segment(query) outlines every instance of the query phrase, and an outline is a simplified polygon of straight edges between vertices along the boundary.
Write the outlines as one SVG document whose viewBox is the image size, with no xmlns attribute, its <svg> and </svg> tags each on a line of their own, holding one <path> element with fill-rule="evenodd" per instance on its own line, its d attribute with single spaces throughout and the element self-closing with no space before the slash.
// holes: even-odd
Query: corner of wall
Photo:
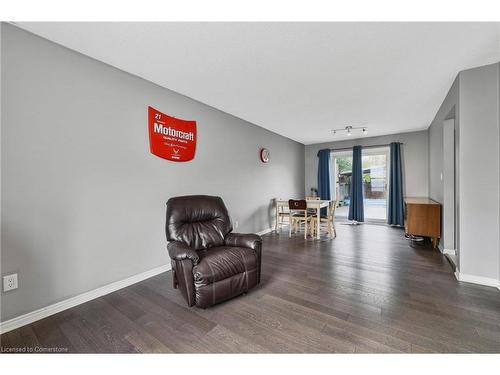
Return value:
<svg viewBox="0 0 500 375">
<path fill-rule="evenodd" d="M 498 169 L 500 162 L 500 63 L 495 63 L 464 70 L 459 73 L 459 103 L 458 114 L 460 121 L 458 136 L 459 140 L 459 194 L 459 230 L 458 235 L 460 272 L 475 278 L 492 279 L 500 280 L 500 176 Z M 481 170 L 474 170 L 474 165 L 481 165 Z"/>
<path fill-rule="evenodd" d="M 497 77 L 498 95 L 497 118 L 497 124 L 499 131 L 499 133 L 498 131 L 499 137 L 498 142 L 500 146 L 500 61 L 497 64 Z M 497 274 L 498 286 L 499 291 L 500 289 L 500 247 L 499 245 L 498 252 L 498 269 Z M 500 219 L 499 222 L 498 235 L 500 236 Z M 500 164 L 500 147 L 499 148 L 499 166 Z M 499 206 L 499 220 L 500 218 L 500 204 Z M 499 190 L 499 203 L 500 201 L 500 188 Z M 500 24 L 499 26 L 499 36 L 500 34 Z M 500 238 L 498 240 L 500 245 Z M 498 183 L 499 183 L 500 186 L 500 180 Z"/>
<path fill-rule="evenodd" d="M 2 185 L 2 156 L 1 158 L 2 152 L 2 128 L 3 126 L 2 122 L 3 112 L 4 114 L 3 107 L 2 93 L 3 89 L 2 80 L 3 73 L 2 75 L 3 63 L 3 34 L 4 22 L 0 20 L 0 190 Z M 0 274 L 2 274 L 1 264 L 3 263 L 1 259 L 2 259 L 2 225 L 0 225 Z M 2 194 L 0 194 L 0 221 L 3 222 L 2 213 L 2 206 L 3 208 L 2 199 Z M 0 310 L 0 322 L 1 320 L 1 308 Z"/>
</svg>

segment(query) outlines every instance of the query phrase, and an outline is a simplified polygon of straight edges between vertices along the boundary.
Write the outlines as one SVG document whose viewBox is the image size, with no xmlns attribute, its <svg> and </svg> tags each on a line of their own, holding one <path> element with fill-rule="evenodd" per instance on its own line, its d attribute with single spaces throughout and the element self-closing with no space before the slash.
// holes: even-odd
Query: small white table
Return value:
<svg viewBox="0 0 500 375">
<path fill-rule="evenodd" d="M 306 200 L 308 209 L 315 209 L 318 219 L 320 216 L 320 208 L 326 208 L 329 206 L 330 200 Z M 288 200 L 276 200 L 276 220 L 275 229 L 276 233 L 278 232 L 279 210 L 280 207 L 288 207 L 289 205 Z M 316 233 L 316 238 L 320 240 L 320 220 L 317 220 L 316 222 L 317 228 Z"/>
</svg>

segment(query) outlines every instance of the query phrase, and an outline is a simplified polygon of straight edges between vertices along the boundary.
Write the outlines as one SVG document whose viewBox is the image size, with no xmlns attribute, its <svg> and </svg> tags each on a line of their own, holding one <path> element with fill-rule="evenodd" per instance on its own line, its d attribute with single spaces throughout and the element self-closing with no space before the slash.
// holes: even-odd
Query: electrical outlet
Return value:
<svg viewBox="0 0 500 375">
<path fill-rule="evenodd" d="M 18 288 L 18 275 L 16 272 L 15 274 L 11 274 L 9 275 L 3 276 L 3 291 L 5 292 L 13 290 Z"/>
<path fill-rule="evenodd" d="M 234 229 L 237 229 L 239 225 L 239 223 L 240 222 L 236 221 L 234 223 Z"/>
</svg>

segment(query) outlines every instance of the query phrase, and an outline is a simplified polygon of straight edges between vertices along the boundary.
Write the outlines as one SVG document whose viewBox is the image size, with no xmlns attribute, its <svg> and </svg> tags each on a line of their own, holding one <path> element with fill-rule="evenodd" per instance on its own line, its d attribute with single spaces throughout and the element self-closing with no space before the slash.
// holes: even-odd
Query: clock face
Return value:
<svg viewBox="0 0 500 375">
<path fill-rule="evenodd" d="M 265 163 L 269 162 L 270 156 L 270 152 L 266 148 L 262 148 L 260 152 L 260 155 L 261 161 Z"/>
</svg>

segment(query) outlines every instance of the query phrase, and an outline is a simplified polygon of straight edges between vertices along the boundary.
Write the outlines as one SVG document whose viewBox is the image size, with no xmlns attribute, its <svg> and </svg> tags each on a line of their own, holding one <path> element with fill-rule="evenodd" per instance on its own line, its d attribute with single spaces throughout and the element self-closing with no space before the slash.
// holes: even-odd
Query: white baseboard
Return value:
<svg viewBox="0 0 500 375">
<path fill-rule="evenodd" d="M 134 284 L 172 269 L 170 263 L 156 268 L 98 288 L 81 294 L 31 312 L 8 320 L 0 323 L 0 334 L 2 334 L 34 322 L 81 304 Z M 259 235 L 263 235 L 272 232 L 274 228 L 268 228 L 257 233 Z"/>
<path fill-rule="evenodd" d="M 266 229 L 256 233 L 257 235 L 261 236 L 268 233 L 272 232 L 275 229 L 271 228 L 268 228 Z"/>
<path fill-rule="evenodd" d="M 456 250 L 452 249 L 446 249 L 446 248 L 442 250 L 442 253 L 446 255 L 449 255 L 456 256 Z"/>
<path fill-rule="evenodd" d="M 499 289 L 500 291 L 500 281 L 492 278 L 489 278 L 471 275 L 460 273 L 459 271 L 455 271 L 455 276 L 459 281 L 472 283 L 486 286 L 495 287 Z"/>
<path fill-rule="evenodd" d="M 4 322 L 0 322 L 0 333 L 4 333 L 34 322 L 57 313 L 105 295 L 115 291 L 139 282 L 167 271 L 171 269 L 171 264 L 167 264 L 150 270 L 98 288 L 81 294 L 31 312 L 11 319 Z"/>
</svg>

